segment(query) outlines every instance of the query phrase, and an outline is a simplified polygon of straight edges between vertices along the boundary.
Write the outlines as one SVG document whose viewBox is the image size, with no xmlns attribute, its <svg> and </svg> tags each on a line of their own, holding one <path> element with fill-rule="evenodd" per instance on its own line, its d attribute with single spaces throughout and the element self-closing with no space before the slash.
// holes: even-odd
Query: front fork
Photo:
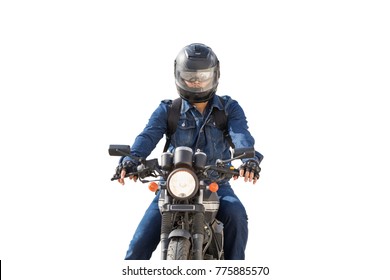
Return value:
<svg viewBox="0 0 390 280">
<path fill-rule="evenodd" d="M 193 241 L 192 252 L 192 258 L 195 260 L 202 260 L 203 258 L 203 253 L 204 233 L 204 213 L 197 213 L 194 215 L 193 226 L 193 233 L 192 237 Z"/>
<path fill-rule="evenodd" d="M 167 254 L 169 242 L 169 235 L 172 229 L 171 224 L 173 213 L 171 212 L 164 212 L 162 213 L 161 232 L 160 240 L 161 246 L 161 257 L 162 261 L 167 259 Z"/>
<path fill-rule="evenodd" d="M 185 226 L 184 229 L 180 229 L 172 230 L 172 219 L 174 212 L 170 210 L 162 212 L 161 233 L 160 239 L 161 245 L 161 259 L 166 261 L 169 242 L 170 238 L 175 237 L 181 237 L 186 238 L 191 240 L 192 246 L 192 252 L 191 252 L 193 260 L 202 260 L 203 258 L 204 229 L 204 215 L 203 196 L 203 190 L 200 190 L 200 195 L 197 202 L 192 219 L 192 227 L 188 226 Z M 185 219 L 185 223 L 187 223 L 189 219 Z"/>
</svg>

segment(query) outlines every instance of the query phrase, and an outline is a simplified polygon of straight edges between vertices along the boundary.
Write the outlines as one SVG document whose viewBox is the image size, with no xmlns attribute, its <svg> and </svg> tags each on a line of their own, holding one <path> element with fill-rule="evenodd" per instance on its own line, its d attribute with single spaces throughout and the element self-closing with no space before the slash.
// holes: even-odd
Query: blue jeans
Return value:
<svg viewBox="0 0 390 280">
<path fill-rule="evenodd" d="M 245 260 L 245 252 L 248 236 L 248 226 L 246 210 L 228 183 L 219 187 L 218 194 L 220 197 L 220 207 L 216 218 L 224 224 L 224 254 L 226 260 Z M 136 230 L 124 260 L 147 260 L 151 258 L 152 254 L 160 242 L 161 216 L 158 206 L 158 196 L 156 196 L 146 211 L 141 221 Z"/>
</svg>

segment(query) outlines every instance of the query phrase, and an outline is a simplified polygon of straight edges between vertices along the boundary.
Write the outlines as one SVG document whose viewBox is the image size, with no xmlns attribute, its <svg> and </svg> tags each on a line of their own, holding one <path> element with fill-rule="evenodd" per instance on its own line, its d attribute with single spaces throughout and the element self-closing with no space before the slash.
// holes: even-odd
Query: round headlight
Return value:
<svg viewBox="0 0 390 280">
<path fill-rule="evenodd" d="M 171 195 L 175 198 L 180 199 L 187 199 L 191 197 L 196 193 L 198 185 L 198 180 L 195 174 L 190 170 L 184 168 L 180 168 L 175 170 L 168 176 L 167 183 L 168 190 Z"/>
</svg>

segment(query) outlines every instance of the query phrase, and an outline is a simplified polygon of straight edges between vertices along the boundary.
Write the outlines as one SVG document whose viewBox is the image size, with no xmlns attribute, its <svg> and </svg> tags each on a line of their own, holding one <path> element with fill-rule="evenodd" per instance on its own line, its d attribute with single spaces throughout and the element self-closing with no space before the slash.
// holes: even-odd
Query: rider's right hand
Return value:
<svg viewBox="0 0 390 280">
<path fill-rule="evenodd" d="M 124 179 L 126 174 L 128 173 L 132 173 L 137 171 L 137 166 L 134 162 L 130 161 L 126 161 L 119 164 L 116 169 L 116 176 L 119 177 L 118 182 L 123 185 L 125 184 Z M 134 182 L 136 181 L 138 177 L 134 175 L 130 175 L 129 178 L 134 180 Z"/>
</svg>

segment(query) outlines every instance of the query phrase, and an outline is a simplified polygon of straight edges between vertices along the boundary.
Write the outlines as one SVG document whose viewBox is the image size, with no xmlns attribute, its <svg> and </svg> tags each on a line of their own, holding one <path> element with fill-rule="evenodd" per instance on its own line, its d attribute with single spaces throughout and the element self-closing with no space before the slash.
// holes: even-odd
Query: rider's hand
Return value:
<svg viewBox="0 0 390 280">
<path fill-rule="evenodd" d="M 120 177 L 118 180 L 119 183 L 123 185 L 125 184 L 124 178 L 127 173 L 132 173 L 137 171 L 137 166 L 134 162 L 130 161 L 126 161 L 119 164 L 116 169 L 116 176 Z M 138 177 L 134 175 L 130 175 L 129 178 L 129 179 L 133 179 L 134 183 L 136 181 Z"/>
<path fill-rule="evenodd" d="M 247 181 L 252 182 L 253 180 L 253 184 L 255 184 L 259 178 L 261 169 L 258 162 L 255 160 L 248 160 L 239 167 L 239 173 L 240 177 L 244 177 L 244 181 L 247 182 Z"/>
</svg>

